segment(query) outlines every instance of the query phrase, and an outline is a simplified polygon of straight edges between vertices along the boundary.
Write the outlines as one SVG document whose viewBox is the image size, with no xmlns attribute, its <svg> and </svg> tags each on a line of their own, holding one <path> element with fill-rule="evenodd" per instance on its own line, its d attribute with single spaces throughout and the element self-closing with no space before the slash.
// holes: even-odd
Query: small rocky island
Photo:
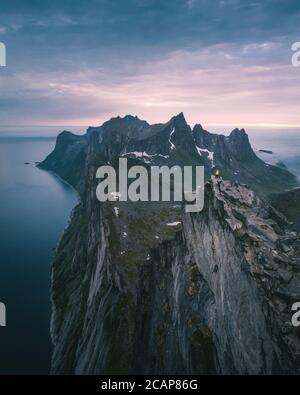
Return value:
<svg viewBox="0 0 300 395">
<path fill-rule="evenodd" d="M 269 150 L 261 149 L 258 151 L 264 153 L 269 154 L 273 154 L 273 151 Z"/>
</svg>

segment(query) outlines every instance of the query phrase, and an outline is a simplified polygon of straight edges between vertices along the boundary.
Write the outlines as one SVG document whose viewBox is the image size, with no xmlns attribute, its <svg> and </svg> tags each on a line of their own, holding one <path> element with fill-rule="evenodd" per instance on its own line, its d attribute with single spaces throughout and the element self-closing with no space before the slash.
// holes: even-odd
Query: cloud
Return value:
<svg viewBox="0 0 300 395">
<path fill-rule="evenodd" d="M 179 50 L 171 52 L 161 59 L 132 65 L 132 73 L 126 73 L 121 70 L 110 73 L 105 68 L 91 69 L 86 68 L 77 72 L 26 73 L 11 75 L 0 83 L 0 90 L 4 93 L 0 110 L 1 119 L 6 123 L 12 122 L 9 108 L 13 108 L 19 119 L 28 124 L 32 123 L 53 125 L 58 124 L 98 124 L 112 116 L 132 113 L 153 122 L 160 122 L 183 110 L 191 123 L 201 122 L 205 124 L 216 123 L 228 123 L 242 125 L 246 123 L 286 123 L 300 124 L 298 105 L 300 97 L 299 86 L 299 72 L 289 64 L 257 63 L 248 63 L 241 46 L 225 44 L 219 44 L 200 50 Z"/>
<path fill-rule="evenodd" d="M 298 41 L 298 23 L 300 12 L 300 2 L 291 0 L 284 1 L 267 0 L 263 2 L 234 0 L 175 0 L 171 1 L 151 0 L 111 0 L 70 1 L 46 0 L 42 2 L 17 0 L 1 0 L 0 24 L 7 46 L 10 66 L 1 71 L 0 80 L 1 99 L 0 116 L 4 123 L 62 124 L 99 123 L 108 117 L 118 114 L 134 113 L 153 122 L 162 121 L 183 110 L 191 122 L 223 123 L 261 122 L 300 123 L 296 104 L 299 100 L 299 70 L 290 66 L 291 42 Z"/>
</svg>

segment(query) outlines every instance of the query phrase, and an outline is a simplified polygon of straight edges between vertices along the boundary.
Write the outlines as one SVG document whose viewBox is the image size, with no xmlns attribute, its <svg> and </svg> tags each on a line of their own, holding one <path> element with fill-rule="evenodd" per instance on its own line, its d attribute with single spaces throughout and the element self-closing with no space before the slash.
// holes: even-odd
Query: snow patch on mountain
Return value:
<svg viewBox="0 0 300 395">
<path fill-rule="evenodd" d="M 177 226 L 182 223 L 180 222 L 182 221 L 177 221 L 177 222 L 168 223 L 167 226 Z"/>
<path fill-rule="evenodd" d="M 207 158 L 211 161 L 212 166 L 214 166 L 214 152 L 210 151 L 207 149 L 201 149 L 200 147 L 196 146 L 196 148 L 198 152 L 199 155 L 202 156 L 202 153 L 206 153 L 207 154 Z"/>
<path fill-rule="evenodd" d="M 171 151 L 175 149 L 176 149 L 176 147 L 171 140 L 172 136 L 173 135 L 175 131 L 175 127 L 174 126 L 171 132 L 169 137 L 170 149 Z"/>
<path fill-rule="evenodd" d="M 119 215 L 119 209 L 116 205 L 114 208 L 114 211 L 117 218 Z"/>
<path fill-rule="evenodd" d="M 169 155 L 155 154 L 149 154 L 146 152 L 145 151 L 141 152 L 133 151 L 135 152 L 128 152 L 123 154 L 123 156 L 132 155 L 133 155 L 137 158 L 139 158 L 144 159 L 144 160 L 147 164 L 147 160 L 146 162 L 145 158 L 151 159 L 157 157 L 161 157 L 167 159 L 169 158 Z"/>
</svg>

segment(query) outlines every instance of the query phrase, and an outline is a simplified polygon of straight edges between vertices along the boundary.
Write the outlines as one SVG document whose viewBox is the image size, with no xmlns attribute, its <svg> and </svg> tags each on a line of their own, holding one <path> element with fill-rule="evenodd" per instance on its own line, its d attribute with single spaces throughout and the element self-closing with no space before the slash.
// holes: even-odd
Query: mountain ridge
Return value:
<svg viewBox="0 0 300 395">
<path fill-rule="evenodd" d="M 205 209 L 197 214 L 178 212 L 180 224 L 170 235 L 159 234 L 159 241 L 155 238 L 156 230 L 149 228 L 145 216 L 149 222 L 155 213 L 161 223 L 170 222 L 170 217 L 161 217 L 157 207 L 150 210 L 134 205 L 131 212 L 130 203 L 109 203 L 101 205 L 90 195 L 93 184 L 87 189 L 89 198 L 74 211 L 71 222 L 62 239 L 54 258 L 51 290 L 53 307 L 51 333 L 54 349 L 52 360 L 52 374 L 244 374 L 299 373 L 300 335 L 290 324 L 290 307 L 300 293 L 300 253 L 299 236 L 278 225 L 259 198 L 248 188 L 213 177 L 211 183 L 206 184 Z M 138 252 L 139 244 L 143 242 L 142 251 Z"/>
<path fill-rule="evenodd" d="M 259 197 L 249 186 L 239 184 L 236 179 L 226 180 L 226 172 L 232 177 L 235 169 L 239 169 L 241 178 L 249 180 L 249 172 L 256 171 L 254 185 L 259 186 L 269 176 L 272 181 L 291 173 L 267 165 L 254 155 L 245 130 L 234 130 L 230 136 L 221 136 L 207 132 L 198 126 L 192 130 L 186 122 L 182 114 L 165 123 L 152 126 L 133 117 L 114 119 L 80 137 L 65 132 L 58 137 L 55 149 L 40 166 L 45 169 L 54 171 L 76 188 L 80 194 L 80 202 L 74 210 L 69 224 L 56 250 L 52 266 L 51 295 L 52 310 L 51 335 L 53 345 L 52 374 L 262 374 L 281 373 L 300 374 L 300 332 L 291 326 L 291 306 L 300 296 L 300 252 L 299 235 L 289 229 L 289 221 L 268 203 L 263 192 Z M 185 213 L 182 206 L 173 202 L 99 202 L 96 197 L 97 180 L 95 176 L 98 167 L 103 164 L 114 164 L 120 156 L 127 157 L 129 164 L 161 165 L 188 164 L 205 165 L 208 181 L 205 185 L 204 209 L 198 213 Z M 223 177 L 214 177 L 214 160 Z M 287 184 L 283 183 L 279 189 L 284 189 Z M 146 138 L 140 139 L 141 131 Z"/>
<path fill-rule="evenodd" d="M 157 124 L 151 125 L 135 116 L 127 115 L 123 118 L 119 117 L 112 118 L 98 127 L 89 127 L 84 135 L 80 136 L 64 131 L 58 136 L 55 149 L 38 167 L 58 172 L 62 170 L 65 154 L 71 162 L 80 163 L 82 167 L 81 176 L 78 167 L 76 171 L 76 178 L 72 172 L 70 164 L 68 169 L 64 169 L 63 176 L 76 188 L 78 183 L 83 183 L 84 173 L 89 146 L 93 145 L 93 151 L 100 157 L 99 163 L 111 161 L 113 157 L 127 156 L 134 159 L 134 153 L 138 153 L 138 160 L 143 161 L 147 160 L 148 164 L 159 165 L 201 165 L 205 166 L 206 180 L 209 180 L 215 169 L 219 168 L 224 179 L 248 184 L 252 188 L 263 195 L 285 191 L 299 186 L 297 179 L 286 169 L 267 164 L 257 157 L 252 148 L 247 134 L 244 129 L 235 129 L 227 136 L 211 133 L 203 129 L 201 125 L 197 123 L 192 129 L 187 123 L 183 113 L 179 113 L 164 124 Z"/>
</svg>

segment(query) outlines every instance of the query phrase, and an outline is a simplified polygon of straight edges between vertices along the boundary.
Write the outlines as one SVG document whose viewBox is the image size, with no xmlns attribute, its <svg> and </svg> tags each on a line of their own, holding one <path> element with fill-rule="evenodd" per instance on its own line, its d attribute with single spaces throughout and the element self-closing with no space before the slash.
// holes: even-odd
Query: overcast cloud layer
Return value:
<svg viewBox="0 0 300 395">
<path fill-rule="evenodd" d="M 0 125 L 98 125 L 110 117 L 130 113 L 153 122 L 161 122 L 182 111 L 190 123 L 200 122 L 204 124 L 234 124 L 241 126 L 251 124 L 267 124 L 300 125 L 300 69 L 291 65 L 291 44 L 300 40 L 300 2 L 296 0 L 270 0 L 262 1 L 228 0 L 71 0 L 1 0 L 0 11 L 0 40 L 7 46 L 7 68 L 0 68 Z"/>
</svg>

